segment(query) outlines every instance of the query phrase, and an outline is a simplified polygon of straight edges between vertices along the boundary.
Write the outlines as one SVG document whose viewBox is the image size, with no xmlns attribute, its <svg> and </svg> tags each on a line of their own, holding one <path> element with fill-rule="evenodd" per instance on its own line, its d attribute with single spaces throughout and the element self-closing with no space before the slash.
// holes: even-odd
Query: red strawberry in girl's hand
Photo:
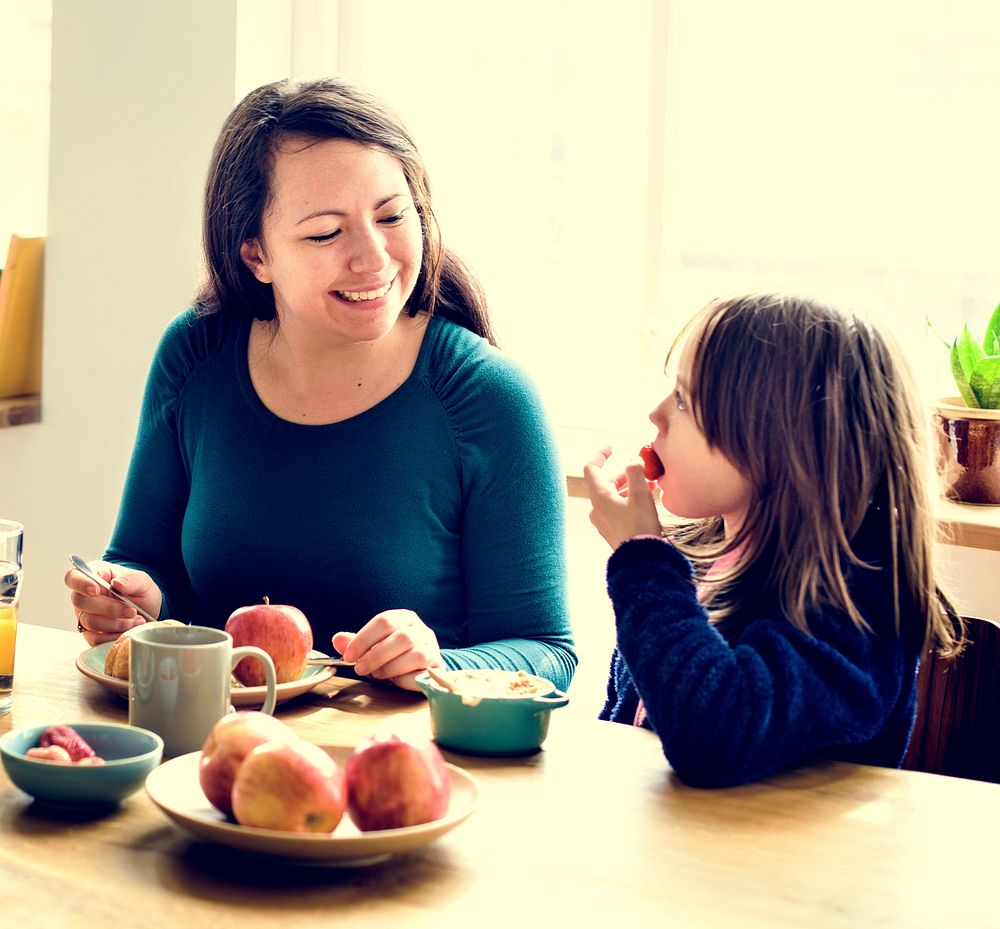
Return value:
<svg viewBox="0 0 1000 929">
<path fill-rule="evenodd" d="M 647 480 L 655 480 L 659 477 L 664 474 L 664 468 L 660 459 L 650 443 L 640 448 L 639 454 L 643 461 L 644 467 L 644 474 Z"/>
</svg>

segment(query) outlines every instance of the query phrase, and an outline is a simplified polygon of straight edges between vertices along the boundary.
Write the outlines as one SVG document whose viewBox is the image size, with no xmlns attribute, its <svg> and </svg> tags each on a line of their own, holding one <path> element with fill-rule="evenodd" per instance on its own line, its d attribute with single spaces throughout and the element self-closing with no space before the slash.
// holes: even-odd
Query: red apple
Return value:
<svg viewBox="0 0 1000 929">
<path fill-rule="evenodd" d="M 345 778 L 347 783 L 349 816 L 361 831 L 407 827 L 439 819 L 447 812 L 450 796 L 451 780 L 442 755 L 436 745 L 429 740 L 405 740 L 396 736 L 371 738 L 355 749 L 346 765 Z"/>
<path fill-rule="evenodd" d="M 313 637 L 311 627 L 304 613 L 294 606 L 271 604 L 266 596 L 263 603 L 239 608 L 230 615 L 224 627 L 233 637 L 234 646 L 249 645 L 260 647 L 272 657 L 278 684 L 300 679 L 306 668 L 307 656 L 313 645 Z M 264 670 L 260 661 L 254 658 L 244 658 L 234 667 L 233 674 L 243 686 L 261 686 L 265 684 Z"/>
<path fill-rule="evenodd" d="M 317 745 L 298 738 L 269 741 L 252 749 L 238 769 L 232 792 L 232 803 L 235 819 L 242 825 L 301 833 L 328 833 L 333 831 L 342 818 L 346 805 L 346 789 L 342 772 L 332 758 Z"/>
<path fill-rule="evenodd" d="M 205 741 L 199 763 L 199 783 L 206 797 L 215 807 L 228 816 L 232 816 L 231 793 L 237 771 L 248 753 L 258 745 L 276 739 L 285 739 L 293 737 L 291 729 L 281 721 L 273 716 L 257 711 L 242 711 L 225 715 L 216 723 Z"/>
</svg>

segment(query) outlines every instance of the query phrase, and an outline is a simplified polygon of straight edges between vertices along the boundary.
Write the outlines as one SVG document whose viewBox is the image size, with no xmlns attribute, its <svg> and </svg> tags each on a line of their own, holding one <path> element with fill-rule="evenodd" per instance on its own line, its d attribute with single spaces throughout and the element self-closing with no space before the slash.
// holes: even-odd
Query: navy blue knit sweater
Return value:
<svg viewBox="0 0 1000 929">
<path fill-rule="evenodd" d="M 860 631 L 844 613 L 814 610 L 807 617 L 812 636 L 799 631 L 778 609 L 742 619 L 724 632 L 707 621 L 707 613 L 698 600 L 691 563 L 665 540 L 642 536 L 622 544 L 608 561 L 608 589 L 616 612 L 617 640 L 602 719 L 632 724 L 641 694 L 647 714 L 646 722 L 660 737 L 666 758 L 679 778 L 693 786 L 720 787 L 748 782 L 818 756 L 897 768 L 903 757 L 915 716 L 917 651 L 895 635 L 890 585 L 885 571 L 851 570 L 847 576 L 854 602 L 874 632 Z"/>
</svg>

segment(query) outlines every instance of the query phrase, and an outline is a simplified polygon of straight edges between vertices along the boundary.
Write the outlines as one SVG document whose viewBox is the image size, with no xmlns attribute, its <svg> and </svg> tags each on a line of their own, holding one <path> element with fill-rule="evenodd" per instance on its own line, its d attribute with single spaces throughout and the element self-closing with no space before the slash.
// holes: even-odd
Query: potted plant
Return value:
<svg viewBox="0 0 1000 929">
<path fill-rule="evenodd" d="M 961 396 L 944 398 L 933 405 L 933 420 L 938 439 L 938 468 L 943 480 L 945 496 L 956 501 L 975 504 L 1000 505 L 1000 304 L 991 316 L 982 340 L 976 340 L 966 323 L 950 348 L 951 371 Z"/>
</svg>

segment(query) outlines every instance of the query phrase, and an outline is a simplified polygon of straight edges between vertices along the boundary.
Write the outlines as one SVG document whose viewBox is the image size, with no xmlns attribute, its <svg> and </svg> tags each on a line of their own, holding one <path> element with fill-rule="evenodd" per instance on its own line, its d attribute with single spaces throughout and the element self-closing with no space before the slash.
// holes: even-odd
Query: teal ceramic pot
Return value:
<svg viewBox="0 0 1000 929">
<path fill-rule="evenodd" d="M 428 698 L 431 715 L 433 738 L 443 748 L 467 754 L 502 756 L 524 754 L 538 750 L 547 736 L 551 712 L 570 702 L 566 694 L 555 689 L 551 683 L 540 678 L 532 678 L 544 692 L 526 696 L 475 697 L 449 692 L 424 673 L 416 677 L 416 684 Z"/>
<path fill-rule="evenodd" d="M 64 764 L 27 757 L 26 750 L 37 745 L 40 737 L 49 726 L 35 726 L 11 731 L 0 737 L 0 757 L 9 779 L 20 789 L 42 803 L 66 807 L 114 806 L 142 787 L 149 772 L 158 765 L 162 757 L 163 741 L 157 734 L 140 728 L 116 723 L 71 723 L 72 728 L 106 761 L 104 765 L 95 766 Z"/>
</svg>

